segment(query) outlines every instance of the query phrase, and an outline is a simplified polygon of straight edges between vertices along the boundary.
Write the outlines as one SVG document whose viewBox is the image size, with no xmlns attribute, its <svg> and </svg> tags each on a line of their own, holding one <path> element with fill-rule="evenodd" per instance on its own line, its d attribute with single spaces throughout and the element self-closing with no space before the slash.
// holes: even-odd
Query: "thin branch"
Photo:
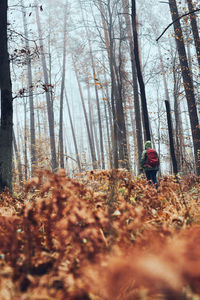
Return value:
<svg viewBox="0 0 200 300">
<path fill-rule="evenodd" d="M 27 41 L 34 42 L 36 45 L 36 40 L 30 39 L 25 37 L 23 34 L 16 31 L 12 29 L 10 31 L 11 33 L 15 33 L 16 35 L 20 36 L 25 40 L 29 40 Z"/>
<path fill-rule="evenodd" d="M 169 24 L 161 34 L 156 40 L 158 43 L 159 38 L 160 39 L 170 26 L 183 17 L 194 13 L 198 11 L 200 11 L 200 7 L 199 9 L 196 9 L 180 16 L 175 19 L 174 21 Z"/>
</svg>

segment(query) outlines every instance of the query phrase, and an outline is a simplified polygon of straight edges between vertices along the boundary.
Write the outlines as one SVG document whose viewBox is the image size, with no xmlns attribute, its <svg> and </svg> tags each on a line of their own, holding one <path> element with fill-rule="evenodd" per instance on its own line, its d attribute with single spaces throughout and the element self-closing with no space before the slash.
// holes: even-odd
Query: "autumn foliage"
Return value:
<svg viewBox="0 0 200 300">
<path fill-rule="evenodd" d="M 24 191 L 12 198 L 7 191 L 0 195 L 0 262 L 1 266 L 0 279 L 0 299 L 64 299 L 128 300 L 135 299 L 200 299 L 200 217 L 199 204 L 200 198 L 199 177 L 176 178 L 172 176 L 161 178 L 158 190 L 147 183 L 145 177 L 134 177 L 124 170 L 96 171 L 89 172 L 79 176 L 75 179 L 67 178 L 62 169 L 56 175 L 48 171 L 38 171 L 36 176 L 27 183 Z"/>
</svg>

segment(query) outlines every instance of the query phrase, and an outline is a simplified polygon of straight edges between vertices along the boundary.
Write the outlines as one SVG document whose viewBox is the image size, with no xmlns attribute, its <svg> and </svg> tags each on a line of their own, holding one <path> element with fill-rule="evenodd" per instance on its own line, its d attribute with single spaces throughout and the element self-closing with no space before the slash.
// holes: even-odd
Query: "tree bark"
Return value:
<svg viewBox="0 0 200 300">
<path fill-rule="evenodd" d="M 90 150 L 92 161 L 93 169 L 97 169 L 97 163 L 95 151 L 94 147 L 94 143 L 91 138 L 91 135 L 89 125 L 87 114 L 85 106 L 84 99 L 80 83 L 78 76 L 78 71 L 74 59 L 72 55 L 73 64 L 77 81 L 79 89 L 81 101 L 83 109 L 86 125 L 86 127 L 88 135 L 89 144 Z"/>
<path fill-rule="evenodd" d="M 168 129 L 170 145 L 170 150 L 172 162 L 173 167 L 173 171 L 175 175 L 178 173 L 177 162 L 175 154 L 174 146 L 173 131 L 171 116 L 171 113 L 170 104 L 168 100 L 165 100 L 165 104 L 166 108 L 167 116 Z"/>
<path fill-rule="evenodd" d="M 91 42 L 89 35 L 88 28 L 88 24 L 86 24 L 83 14 L 83 9 L 81 3 L 82 2 L 79 2 L 81 7 L 83 22 L 85 27 L 86 33 L 87 38 L 89 46 L 89 52 L 91 63 L 92 70 L 93 74 L 94 85 L 96 98 L 96 102 L 98 119 L 99 135 L 100 145 L 101 161 L 100 161 L 102 169 L 105 169 L 105 165 L 104 150 L 103 139 L 102 124 L 100 106 L 100 104 L 98 90 L 97 86 L 98 82 L 97 82 L 95 66 L 94 59 Z"/>
<path fill-rule="evenodd" d="M 31 58 L 30 55 L 30 50 L 28 36 L 28 30 L 27 26 L 26 13 L 24 7 L 24 2 L 25 1 L 21 0 L 22 9 L 23 21 L 25 38 L 26 54 L 26 59 L 28 75 L 28 85 L 29 97 L 30 117 L 30 130 L 31 150 L 31 172 L 33 176 L 33 174 L 34 166 L 36 162 L 36 155 L 35 146 L 36 148 L 35 139 L 35 122 L 34 111 L 33 92 L 32 72 Z"/>
<path fill-rule="evenodd" d="M 24 145 L 23 149 L 24 157 L 24 177 L 26 182 L 28 178 L 28 163 L 27 146 L 27 109 L 26 105 L 27 105 L 26 101 L 24 101 Z"/>
<path fill-rule="evenodd" d="M 177 21 L 173 23 L 177 48 L 179 54 L 179 58 L 180 62 L 183 81 L 184 88 L 186 96 L 188 108 L 189 118 L 190 116 L 190 122 L 192 133 L 194 152 L 196 168 L 197 175 L 200 176 L 200 161 L 198 155 L 198 154 L 200 150 L 200 130 L 198 117 L 196 105 L 196 101 L 194 92 L 194 88 L 193 83 L 191 78 L 192 78 L 187 59 L 185 47 L 182 30 L 180 22 L 180 19 L 176 20 L 178 16 L 178 11 L 176 3 L 176 0 L 169 0 L 169 5 L 172 17 L 172 21 Z"/>
<path fill-rule="evenodd" d="M 96 125 L 94 124 L 94 120 L 93 115 L 94 117 L 93 106 L 93 102 L 91 97 L 90 86 L 89 78 L 87 78 L 86 81 L 87 89 L 88 105 L 89 125 L 90 133 L 92 142 L 95 149 L 95 145 L 94 132 L 95 131 L 94 129 Z M 96 144 L 96 151 L 98 163 L 100 160 L 100 155 L 99 146 L 100 145 Z M 99 164 L 98 165 L 99 167 Z"/>
<path fill-rule="evenodd" d="M 65 3 L 64 10 L 64 15 L 63 40 L 63 53 L 62 72 L 61 90 L 60 95 L 60 111 L 59 130 L 59 141 L 60 159 L 60 167 L 63 168 L 64 168 L 64 155 L 63 136 L 63 102 L 65 85 L 66 63 L 66 22 L 67 16 L 66 12 L 67 10 L 67 6 Z"/>
<path fill-rule="evenodd" d="M 193 14 L 190 15 L 191 25 L 193 35 L 196 51 L 197 58 L 199 67 L 199 72 L 200 70 L 200 38 L 198 28 L 197 22 L 196 19 L 197 17 L 194 12 Z M 188 7 L 189 11 L 194 11 L 194 7 L 192 1 L 193 0 L 187 0 Z"/>
<path fill-rule="evenodd" d="M 0 135 L 0 191 L 3 191 L 5 187 L 9 188 L 10 192 L 12 192 L 12 162 L 13 146 L 12 142 L 13 136 L 13 111 L 12 94 L 12 90 L 10 70 L 9 57 L 7 43 L 7 18 L 8 0 L 1 0 L 0 3 L 0 50 L 0 78 L 1 100 L 1 112 Z"/>
<path fill-rule="evenodd" d="M 44 87 L 46 98 L 48 116 L 49 132 L 50 138 L 51 158 L 51 166 L 53 171 L 56 171 L 58 167 L 56 156 L 55 138 L 54 127 L 54 121 L 53 104 L 52 100 L 50 96 L 50 91 L 48 75 L 46 61 L 44 51 L 42 34 L 41 29 L 41 27 L 39 15 L 37 1 L 35 0 L 35 4 L 36 18 L 38 30 L 40 46 L 41 59 L 44 77 Z"/>
<path fill-rule="evenodd" d="M 102 97 L 104 101 L 104 106 L 106 118 L 106 122 L 107 134 L 108 142 L 109 156 L 110 168 L 113 168 L 112 149 L 111 151 L 112 145 L 111 141 L 112 129 L 112 115 L 109 98 L 108 86 L 106 72 L 105 67 L 105 63 L 104 56 L 102 53 L 102 60 L 104 69 L 103 74 L 104 72 L 104 85 L 102 91 Z M 105 92 L 104 90 L 105 88 Z"/>
<path fill-rule="evenodd" d="M 140 63 L 139 53 L 138 40 L 137 28 L 136 15 L 136 1 L 134 0 L 132 0 L 132 24 L 134 43 L 134 51 L 136 67 L 137 71 L 137 75 L 140 88 L 141 97 L 142 109 L 143 117 L 144 121 L 145 137 L 146 140 L 151 140 L 151 137 L 149 123 L 149 118 L 147 106 L 146 96 L 145 87 L 142 74 Z"/>
<path fill-rule="evenodd" d="M 16 162 L 17 166 L 18 174 L 19 185 L 22 185 L 23 178 L 22 171 L 22 166 L 21 161 L 20 154 L 18 150 L 17 144 L 14 132 L 13 130 L 13 144 L 16 158 Z"/>
<path fill-rule="evenodd" d="M 105 40 L 106 48 L 108 56 L 110 70 L 111 84 L 111 103 L 113 122 L 113 130 L 112 139 L 113 151 L 112 155 L 113 159 L 113 167 L 117 169 L 119 167 L 118 156 L 118 136 L 117 119 L 115 103 L 116 99 L 116 87 L 113 62 L 114 59 L 113 54 L 113 41 L 111 23 L 112 25 L 112 16 L 109 5 L 110 5 L 110 0 L 108 3 L 109 21 L 108 19 L 109 29 L 108 27 L 105 20 L 105 15 L 103 6 L 101 0 L 98 0 L 98 3 L 101 15 L 102 25 L 103 27 Z"/>
<path fill-rule="evenodd" d="M 82 170 L 81 165 L 80 158 L 79 154 L 78 149 L 75 133 L 73 124 L 71 114 L 70 108 L 67 95 L 65 91 L 66 104 L 67 104 L 68 113 L 71 127 L 73 140 L 74 144 L 74 146 L 76 154 L 76 160 L 78 165 L 79 171 L 80 173 Z"/>
<path fill-rule="evenodd" d="M 119 46 L 118 59 L 118 64 L 117 66 L 115 51 L 113 54 L 113 63 L 115 78 L 115 88 L 116 92 L 115 97 L 115 102 L 116 108 L 118 135 L 119 159 L 119 163 L 120 167 L 125 168 L 128 170 L 130 169 L 129 158 L 128 150 L 127 135 L 125 119 L 125 115 L 124 106 L 125 101 L 123 99 L 123 84 L 122 71 L 124 62 L 122 56 L 122 41 L 123 37 L 121 35 L 121 29 L 120 32 Z M 114 51 L 114 46 L 113 49 Z"/>
<path fill-rule="evenodd" d="M 134 53 L 134 49 L 133 36 L 131 28 L 131 22 L 129 14 L 129 1 L 127 0 L 123 0 L 123 6 L 124 16 L 126 23 L 128 38 L 130 53 L 131 61 L 132 73 L 133 87 L 134 105 L 136 129 L 137 152 L 137 169 L 140 170 L 139 163 L 139 158 L 141 157 L 143 146 L 142 132 L 141 119 L 140 108 L 139 95 L 138 88 L 137 73 L 135 59 Z"/>
</svg>

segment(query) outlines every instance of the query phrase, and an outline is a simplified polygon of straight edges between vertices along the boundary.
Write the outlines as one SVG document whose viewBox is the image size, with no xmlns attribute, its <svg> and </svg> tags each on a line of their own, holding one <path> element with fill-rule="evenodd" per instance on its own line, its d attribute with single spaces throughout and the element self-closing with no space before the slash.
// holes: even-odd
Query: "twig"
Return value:
<svg viewBox="0 0 200 300">
<path fill-rule="evenodd" d="M 104 242 L 106 246 L 107 247 L 108 247 L 108 243 L 105 237 L 103 230 L 100 228 L 99 231 L 100 229 L 100 233 Z"/>
</svg>

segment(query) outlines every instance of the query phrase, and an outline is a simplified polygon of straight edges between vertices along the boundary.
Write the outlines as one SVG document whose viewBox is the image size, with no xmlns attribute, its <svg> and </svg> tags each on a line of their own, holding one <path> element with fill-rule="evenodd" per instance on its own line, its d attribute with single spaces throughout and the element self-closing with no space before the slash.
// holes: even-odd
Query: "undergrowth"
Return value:
<svg viewBox="0 0 200 300">
<path fill-rule="evenodd" d="M 123 170 L 95 171 L 88 172 L 74 179 L 67 178 L 62 169 L 56 175 L 44 170 L 37 172 L 37 176 L 27 182 L 24 191 L 12 197 L 6 191 L 0 195 L 0 300 L 7 300 L 52 299 L 65 300 L 92 299 L 96 300 L 167 299 L 200 299 L 200 212 L 199 208 L 200 196 L 200 178 L 192 175 L 184 178 L 176 178 L 172 176 L 165 176 L 160 179 L 158 190 L 147 183 L 144 177 L 134 177 L 129 173 Z"/>
</svg>

